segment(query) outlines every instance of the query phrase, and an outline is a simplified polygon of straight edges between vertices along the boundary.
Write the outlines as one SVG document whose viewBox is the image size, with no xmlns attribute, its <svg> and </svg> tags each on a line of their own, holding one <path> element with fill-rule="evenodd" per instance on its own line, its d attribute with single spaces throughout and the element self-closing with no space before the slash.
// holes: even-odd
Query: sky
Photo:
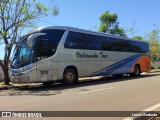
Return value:
<svg viewBox="0 0 160 120">
<path fill-rule="evenodd" d="M 99 18 L 105 11 L 109 11 L 111 13 L 116 13 L 118 16 L 119 26 L 123 27 L 126 30 L 134 26 L 135 28 L 135 35 L 139 35 L 143 37 L 145 36 L 143 35 L 150 32 L 155 28 L 154 24 L 156 24 L 160 29 L 160 9 L 159 4 L 160 6 L 160 0 L 54 0 L 54 5 L 56 5 L 59 9 L 59 14 L 55 17 L 54 17 L 50 15 L 38 21 L 38 27 L 55 25 L 60 26 L 66 26 L 77 27 L 83 29 L 97 31 L 100 24 L 100 22 Z M 4 55 L 4 45 L 0 45 L 0 59 L 3 59 Z M 50 0 L 41 0 L 44 4 L 48 5 L 50 4 Z M 129 37 L 132 35 L 127 32 L 127 33 Z M 25 31 L 23 33 L 27 32 L 29 31 Z"/>
</svg>

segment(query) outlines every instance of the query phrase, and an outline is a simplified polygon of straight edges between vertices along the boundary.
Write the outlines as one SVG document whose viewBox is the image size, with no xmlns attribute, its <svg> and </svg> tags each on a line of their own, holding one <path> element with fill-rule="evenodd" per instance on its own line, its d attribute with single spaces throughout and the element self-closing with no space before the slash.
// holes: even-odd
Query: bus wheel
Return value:
<svg viewBox="0 0 160 120">
<path fill-rule="evenodd" d="M 141 75 L 141 70 L 139 65 L 135 65 L 134 69 L 134 73 L 130 74 L 132 76 L 137 76 Z"/>
<path fill-rule="evenodd" d="M 72 84 L 77 82 L 78 80 L 78 74 L 77 76 L 76 71 L 71 68 L 67 68 L 64 72 L 63 77 L 63 84 L 71 85 Z"/>
<path fill-rule="evenodd" d="M 54 82 L 50 81 L 48 82 L 43 82 L 43 85 L 48 86 L 52 86 Z"/>
</svg>

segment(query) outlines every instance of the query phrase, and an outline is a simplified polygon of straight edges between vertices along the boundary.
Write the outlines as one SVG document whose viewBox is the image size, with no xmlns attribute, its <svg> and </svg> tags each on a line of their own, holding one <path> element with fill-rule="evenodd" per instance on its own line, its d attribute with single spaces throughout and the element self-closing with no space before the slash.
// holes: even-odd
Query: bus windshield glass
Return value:
<svg viewBox="0 0 160 120">
<path fill-rule="evenodd" d="M 31 60 L 32 56 L 31 54 L 32 48 L 33 47 L 29 47 L 28 48 L 27 43 L 28 36 L 24 36 L 26 37 L 22 37 L 20 40 L 19 44 L 16 45 L 13 53 L 12 62 L 12 68 L 16 68 L 14 69 L 19 68 L 20 68 L 25 66 L 32 62 L 32 58 Z"/>
<path fill-rule="evenodd" d="M 27 44 L 27 42 L 29 35 L 27 35 L 21 38 L 19 44 L 17 44 L 14 50 L 11 67 L 14 69 L 20 68 L 30 64 L 34 62 L 42 60 L 52 56 L 53 55 L 54 55 L 56 51 L 60 41 L 64 32 L 63 30 L 42 30 L 44 31 L 40 31 L 40 33 L 45 33 L 45 34 L 37 36 L 38 37 L 33 38 L 33 42 L 35 42 L 29 47 Z M 32 36 L 34 34 L 33 32 Z"/>
</svg>

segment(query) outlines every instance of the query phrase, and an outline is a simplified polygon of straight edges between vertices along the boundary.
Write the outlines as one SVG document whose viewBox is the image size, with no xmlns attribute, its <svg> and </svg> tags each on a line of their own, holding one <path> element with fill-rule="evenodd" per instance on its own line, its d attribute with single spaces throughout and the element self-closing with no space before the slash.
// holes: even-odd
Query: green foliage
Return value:
<svg viewBox="0 0 160 120">
<path fill-rule="evenodd" d="M 105 12 L 104 12 L 100 18 L 101 23 L 103 24 L 107 24 L 111 27 L 114 23 L 116 23 L 118 18 L 117 14 L 111 14 L 107 11 Z"/>
<path fill-rule="evenodd" d="M 3 84 L 0 80 L 0 85 L 4 85 Z"/>
<path fill-rule="evenodd" d="M 53 4 L 51 4 L 48 6 L 45 5 L 39 2 L 37 1 L 39 0 L 0 0 L 0 39 L 2 42 L 3 40 L 6 45 L 10 43 L 15 42 L 20 35 L 23 29 L 36 26 L 37 24 L 39 19 L 44 17 L 48 15 L 49 13 L 53 15 L 54 16 L 58 14 L 58 8 L 54 6 L 50 7 L 52 8 L 48 7 Z M 9 84 L 8 68 L 8 64 L 12 48 L 12 45 L 9 46 L 11 47 L 8 47 L 4 57 L 4 64 L 0 59 L 0 65 L 3 71 L 5 76 L 6 84 Z"/>
<path fill-rule="evenodd" d="M 122 27 L 119 27 L 119 24 L 117 20 L 118 20 L 118 18 L 117 14 L 113 13 L 115 14 L 111 14 L 107 11 L 105 12 L 101 15 L 100 19 L 101 25 L 100 23 L 99 30 L 97 31 L 111 34 L 121 35 L 122 36 L 126 36 L 125 31 Z"/>
<path fill-rule="evenodd" d="M 127 27 L 126 33 L 127 31 L 127 35 L 129 38 L 133 38 L 137 35 L 135 34 L 139 31 L 136 29 L 136 21 L 133 21 L 132 26 L 128 28 Z M 141 40 L 137 37 L 135 39 Z"/>
<path fill-rule="evenodd" d="M 109 25 L 107 24 L 102 24 L 99 26 L 99 30 L 97 31 L 101 32 L 105 32 L 104 33 L 109 29 Z"/>
<path fill-rule="evenodd" d="M 157 66 L 151 66 L 152 71 L 153 70 L 156 70 L 160 68 Z"/>
<path fill-rule="evenodd" d="M 52 11 L 52 15 L 55 16 L 59 14 L 59 8 L 56 6 L 55 6 Z"/>
<path fill-rule="evenodd" d="M 158 30 L 152 30 L 152 32 L 148 33 L 145 39 L 149 44 L 150 48 L 151 57 L 152 61 L 159 60 L 160 60 L 160 39 L 159 35 L 160 31 Z"/>
<path fill-rule="evenodd" d="M 133 39 L 140 40 L 144 40 L 144 38 L 140 36 L 134 36 Z"/>
<path fill-rule="evenodd" d="M 127 37 L 125 36 L 127 36 L 124 29 L 121 27 L 115 27 L 115 28 L 110 30 L 110 33 L 113 34 L 117 34 L 123 36 Z"/>
<path fill-rule="evenodd" d="M 50 13 L 49 12 L 54 16 L 58 14 L 58 9 L 56 6 L 52 6 L 52 8 L 50 8 L 47 6 L 41 3 L 36 1 L 37 0 L 29 0 L 31 1 L 25 0 L 1 0 L 0 5 L 0 36 L 7 38 L 15 39 L 18 34 L 26 27 L 34 27 L 32 26 L 36 25 L 37 21 L 38 20 L 43 17 L 48 16 L 46 15 Z"/>
</svg>

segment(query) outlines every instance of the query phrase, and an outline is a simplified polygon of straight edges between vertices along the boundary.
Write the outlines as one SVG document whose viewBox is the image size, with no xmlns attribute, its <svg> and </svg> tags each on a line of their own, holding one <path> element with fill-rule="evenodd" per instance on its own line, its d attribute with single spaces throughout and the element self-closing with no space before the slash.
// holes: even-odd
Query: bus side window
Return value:
<svg viewBox="0 0 160 120">
<path fill-rule="evenodd" d="M 114 47 L 115 42 L 114 44 L 115 41 L 114 38 L 106 37 L 101 37 L 101 50 L 106 51 L 114 51 L 115 48 Z"/>
<path fill-rule="evenodd" d="M 115 51 L 122 52 L 129 52 L 131 48 L 130 43 L 127 41 L 121 39 L 117 39 L 116 37 L 115 42 Z"/>
<path fill-rule="evenodd" d="M 67 38 L 64 47 L 65 45 L 65 48 L 80 49 L 85 49 L 85 43 L 84 34 L 75 32 L 70 32 Z"/>
<path fill-rule="evenodd" d="M 149 47 L 147 43 L 143 43 L 143 44 L 140 42 L 136 42 L 136 46 L 140 47 L 139 48 L 139 52 L 143 53 L 148 52 L 149 52 Z"/>
<path fill-rule="evenodd" d="M 86 34 L 85 36 L 86 42 L 86 49 L 91 50 L 101 50 L 101 40 L 99 36 Z"/>
<path fill-rule="evenodd" d="M 50 47 L 52 47 L 53 55 L 55 53 L 58 47 L 60 41 L 64 33 L 64 30 L 43 30 L 40 32 L 48 34 L 45 36 L 50 42 Z"/>
<path fill-rule="evenodd" d="M 50 45 L 50 41 L 47 39 L 41 39 L 36 41 L 38 42 L 37 45 L 37 49 L 36 60 L 38 61 L 49 57 L 52 56 L 52 49 Z"/>
</svg>

